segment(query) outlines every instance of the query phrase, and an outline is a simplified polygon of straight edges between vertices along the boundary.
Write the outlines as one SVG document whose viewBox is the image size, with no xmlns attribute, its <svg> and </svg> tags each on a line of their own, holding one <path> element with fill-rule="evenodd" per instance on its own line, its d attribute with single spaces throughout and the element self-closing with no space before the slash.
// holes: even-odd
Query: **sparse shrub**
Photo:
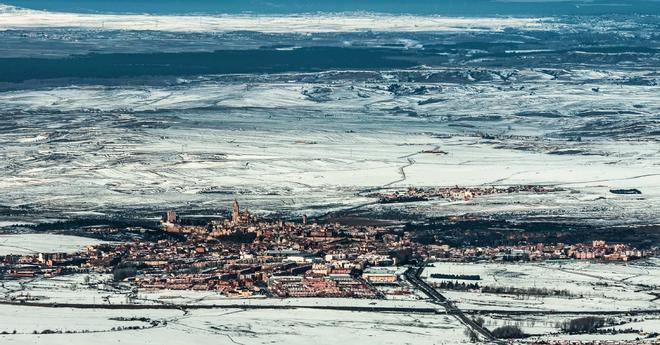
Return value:
<svg viewBox="0 0 660 345">
<path fill-rule="evenodd" d="M 466 284 L 465 282 L 460 282 L 462 283 L 451 281 L 443 281 L 438 284 L 435 285 L 435 286 L 445 290 L 457 290 L 461 291 L 470 290 L 476 290 L 480 289 L 480 287 L 478 283 L 470 283 Z"/>
<path fill-rule="evenodd" d="M 469 338 L 470 342 L 476 343 L 479 342 L 479 338 L 477 334 L 472 330 L 468 328 L 466 328 L 464 332 L 465 335 Z"/>
<path fill-rule="evenodd" d="M 569 333 L 588 333 L 596 331 L 599 328 L 605 325 L 605 319 L 601 317 L 589 316 L 585 317 L 582 317 L 571 320 L 562 324 L 562 330 Z"/>
<path fill-rule="evenodd" d="M 498 327 L 492 331 L 493 336 L 497 338 L 506 339 L 515 339 L 524 338 L 527 336 L 519 327 L 515 326 L 508 325 L 506 326 Z"/>
<path fill-rule="evenodd" d="M 481 289 L 484 293 L 507 294 L 521 295 L 538 296 L 574 296 L 571 292 L 567 290 L 552 290 L 544 288 L 527 288 L 505 287 L 497 287 L 485 286 Z"/>
<path fill-rule="evenodd" d="M 470 275 L 452 274 L 432 273 L 430 278 L 443 279 L 447 279 L 468 280 L 481 280 L 480 276 L 478 275 Z"/>
</svg>

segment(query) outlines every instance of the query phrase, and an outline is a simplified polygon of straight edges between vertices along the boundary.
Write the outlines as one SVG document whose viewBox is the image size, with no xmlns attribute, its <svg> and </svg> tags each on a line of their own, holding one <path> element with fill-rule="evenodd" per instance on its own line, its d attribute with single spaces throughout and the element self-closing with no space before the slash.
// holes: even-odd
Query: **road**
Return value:
<svg viewBox="0 0 660 345">
<path fill-rule="evenodd" d="M 57 303 L 5 301 L 0 301 L 0 305 L 10 305 L 26 307 L 59 308 L 94 309 L 120 309 L 135 310 L 158 309 L 175 309 L 184 310 L 207 309 L 307 309 L 330 310 L 348 311 L 365 312 L 385 312 L 425 314 L 435 314 L 439 313 L 438 308 L 428 307 L 406 307 L 384 306 L 346 306 L 312 305 L 289 305 L 267 304 L 216 304 L 210 305 L 198 304 L 106 304 L 74 303 Z"/>
<path fill-rule="evenodd" d="M 412 266 L 407 269 L 405 273 L 405 276 L 408 281 L 421 291 L 425 293 L 434 303 L 442 305 L 447 311 L 447 313 L 454 316 L 474 333 L 479 335 L 490 342 L 494 342 L 499 344 L 503 344 L 503 342 L 494 337 L 490 331 L 478 324 L 466 315 L 457 306 L 447 299 L 434 288 L 428 285 L 420 276 L 424 268 L 423 264 L 417 267 Z"/>
</svg>

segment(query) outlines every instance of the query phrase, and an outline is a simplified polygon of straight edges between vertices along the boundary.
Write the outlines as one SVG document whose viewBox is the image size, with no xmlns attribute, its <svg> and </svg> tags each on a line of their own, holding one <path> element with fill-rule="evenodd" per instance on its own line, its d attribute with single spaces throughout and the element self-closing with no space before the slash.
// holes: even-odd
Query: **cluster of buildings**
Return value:
<svg viewBox="0 0 660 345">
<path fill-rule="evenodd" d="M 378 198 L 380 203 L 408 202 L 429 200 L 435 198 L 440 198 L 455 201 L 461 200 L 468 201 L 480 196 L 498 194 L 506 194 L 522 192 L 537 193 L 546 193 L 558 190 L 549 187 L 534 185 L 521 185 L 519 186 L 512 186 L 504 188 L 490 187 L 461 187 L 457 186 L 451 187 L 425 188 L 418 188 L 412 187 L 403 192 L 397 191 L 386 193 L 378 193 L 372 194 L 369 196 Z"/>
<path fill-rule="evenodd" d="M 96 246 L 88 246 L 83 251 L 75 253 L 42 253 L 30 255 L 10 255 L 0 256 L 0 277 L 7 278 L 16 278 L 51 277 L 59 275 L 86 272 L 96 268 L 100 268 L 104 271 L 103 267 L 111 266 L 115 262 L 117 257 L 113 246 L 103 244 Z"/>
<path fill-rule="evenodd" d="M 624 244 L 609 244 L 601 240 L 595 240 L 590 243 L 567 244 L 559 243 L 550 245 L 539 243 L 535 244 L 511 246 L 481 247 L 468 247 L 456 248 L 445 245 L 439 245 L 433 244 L 425 246 L 423 256 L 430 261 L 454 261 L 461 262 L 484 261 L 536 261 L 570 259 L 614 261 L 626 261 L 659 255 L 658 250 L 640 250 Z"/>
<path fill-rule="evenodd" d="M 300 276 L 273 276 L 269 278 L 268 284 L 271 292 L 278 297 L 341 297 L 364 298 L 375 298 L 379 296 L 378 291 L 369 286 L 364 280 L 357 279 L 349 274 L 341 274 L 319 275 L 311 273 Z"/>
<path fill-rule="evenodd" d="M 139 288 L 215 290 L 228 295 L 247 296 L 257 293 L 282 297 L 340 297 L 373 298 L 378 295 L 370 276 L 363 278 L 360 274 L 365 268 L 373 266 L 387 266 L 401 264 L 410 257 L 410 242 L 382 227 L 308 223 L 307 217 L 303 216 L 300 222 L 262 221 L 248 211 L 241 211 L 235 200 L 232 204 L 230 218 L 210 221 L 207 225 L 184 225 L 174 211 L 168 211 L 161 221 L 162 229 L 167 233 L 185 235 L 185 241 L 163 240 L 157 242 L 133 243 L 125 251 L 122 262 L 138 267 L 143 267 L 133 281 Z"/>
<path fill-rule="evenodd" d="M 591 260 L 596 259 L 600 259 L 610 261 L 626 261 L 641 258 L 652 255 L 652 251 L 645 251 L 634 248 L 624 244 L 609 244 L 601 240 L 595 240 L 590 244 L 579 244 L 571 246 L 565 254 L 570 258 Z"/>
<path fill-rule="evenodd" d="M 48 254 L 0 257 L 0 275 L 9 278 L 52 276 L 69 272 L 94 271 L 113 274 L 117 282 L 128 282 L 141 289 L 202 290 L 221 292 L 226 295 L 244 297 L 256 294 L 287 297 L 287 296 L 362 297 L 375 298 L 379 293 L 373 286 L 373 277 L 362 278 L 361 274 L 367 267 L 405 264 L 411 254 L 411 241 L 382 227 L 308 223 L 305 216 L 298 222 L 272 221 L 259 220 L 248 211 L 240 211 L 238 203 L 233 201 L 230 218 L 213 220 L 199 226 L 183 220 L 171 209 L 161 220 L 161 236 L 156 240 L 137 239 L 120 243 L 91 246 L 80 252 L 71 254 Z"/>
<path fill-rule="evenodd" d="M 136 239 L 119 243 L 94 245 L 74 254 L 58 253 L 31 255 L 11 255 L 0 257 L 0 276 L 7 278 L 49 277 L 70 273 L 93 271 L 112 274 L 117 282 L 127 282 L 141 289 L 203 290 L 214 291 L 230 296 L 244 297 L 254 295 L 289 297 L 356 297 L 373 298 L 382 295 L 379 291 L 396 289 L 376 289 L 378 285 L 397 285 L 400 276 L 390 268 L 407 264 L 412 257 L 420 261 L 535 261 L 555 259 L 590 259 L 624 261 L 659 254 L 652 251 L 643 251 L 621 244 L 609 244 L 603 241 L 571 245 L 561 244 L 549 245 L 539 244 L 512 246 L 454 248 L 444 244 L 423 244 L 414 240 L 414 233 L 398 228 L 309 223 L 306 216 L 298 222 L 260 220 L 248 211 L 240 211 L 238 203 L 233 201 L 230 218 L 196 224 L 181 220 L 173 209 L 163 216 L 156 240 Z"/>
</svg>

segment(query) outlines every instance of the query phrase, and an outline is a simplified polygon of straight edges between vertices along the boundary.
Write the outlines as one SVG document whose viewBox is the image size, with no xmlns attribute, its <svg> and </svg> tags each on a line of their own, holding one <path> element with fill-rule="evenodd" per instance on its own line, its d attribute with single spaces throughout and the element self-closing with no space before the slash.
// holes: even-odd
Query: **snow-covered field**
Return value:
<svg viewBox="0 0 660 345">
<path fill-rule="evenodd" d="M 423 314 L 396 312 L 359 312 L 312 309 L 305 308 L 322 306 L 363 307 L 441 308 L 425 300 L 371 300 L 336 298 L 325 299 L 319 298 L 267 299 L 262 298 L 242 299 L 227 298 L 212 292 L 190 291 L 139 291 L 135 298 L 127 299 L 126 291 L 113 289 L 103 283 L 112 277 L 97 274 L 81 275 L 44 279 L 4 281 L 0 289 L 3 298 L 27 298 L 40 303 L 123 304 L 129 303 L 146 305 L 179 304 L 229 306 L 205 310 L 191 310 L 184 312 L 177 310 L 132 309 L 126 310 L 52 308 L 11 305 L 0 306 L 2 332 L 18 331 L 16 335 L 0 335 L 4 344 L 60 344 L 93 340 L 101 343 L 146 344 L 181 341 L 192 344 L 215 341 L 245 344 L 281 343 L 294 344 L 303 343 L 334 344 L 338 341 L 349 343 L 376 342 L 380 344 L 458 344 L 467 342 L 463 326 L 451 316 L 439 314 Z M 236 309 L 238 305 L 282 306 L 288 309 Z M 130 326 L 147 327 L 146 329 L 117 331 L 112 328 Z M 45 330 L 72 332 L 72 334 L 31 334 Z M 129 321 L 117 320 L 116 317 L 137 318 L 148 318 L 149 322 L 137 320 Z M 155 328 L 150 328 L 150 321 L 159 321 Z M 338 328 L 351 332 L 336 332 Z M 80 323 L 76 318 L 85 318 Z M 79 333 L 85 330 L 94 333 Z"/>
<path fill-rule="evenodd" d="M 555 81 L 544 71 L 524 70 L 513 73 L 506 81 L 493 81 L 464 85 L 457 83 L 404 83 L 405 89 L 427 88 L 425 95 L 391 93 L 383 88 L 403 78 L 429 78 L 452 71 L 439 70 L 421 74 L 369 74 L 379 81 L 355 84 L 348 78 L 312 84 L 295 80 L 334 77 L 322 74 L 279 75 L 274 82 L 230 82 L 201 80 L 170 87 L 68 87 L 0 93 L 0 109 L 12 117 L 5 125 L 13 130 L 0 133 L 3 149 L 0 165 L 7 173 L 0 182 L 0 204 L 87 211 L 129 207 L 224 207 L 235 195 L 251 209 L 264 212 L 291 211 L 313 213 L 374 201 L 355 195 L 361 190 L 378 187 L 539 184 L 549 184 L 566 188 L 567 192 L 541 196 L 529 195 L 498 196 L 465 203 L 421 205 L 420 214 L 446 214 L 470 212 L 523 212 L 628 221 L 654 220 L 660 205 L 660 192 L 657 144 L 652 137 L 658 110 L 657 87 L 613 84 L 626 78 L 630 73 L 621 71 L 600 72 L 574 71 Z M 613 188 L 639 188 L 643 195 L 615 195 L 608 191 Z M 601 125 L 613 117 L 592 110 L 617 113 L 617 124 Z M 636 140 L 619 127 L 639 127 Z M 447 151 L 447 156 L 419 152 L 436 148 Z M 501 91 L 515 78 L 519 88 Z M 488 139 L 476 135 L 483 132 L 502 136 Z M 552 111 L 553 116 L 529 116 Z M 581 141 L 572 140 L 583 135 L 590 137 Z M 590 90 L 600 84 L 599 93 Z M 633 109 L 638 113 L 620 115 Z"/>
<path fill-rule="evenodd" d="M 169 32 L 178 32 L 233 31 L 246 30 L 276 33 L 298 32 L 303 33 L 318 32 L 375 31 L 457 31 L 502 30 L 514 27 L 523 27 L 529 29 L 542 28 L 542 20 L 537 18 L 505 18 L 501 17 L 469 18 L 374 14 L 327 14 L 271 15 L 187 15 L 183 16 L 134 14 L 86 14 L 40 11 L 20 8 L 0 4 L 0 30 L 46 27 L 50 28 L 65 27 L 112 30 L 153 30 Z"/>
<path fill-rule="evenodd" d="M 546 289 L 550 291 L 566 291 L 569 295 L 545 296 L 537 296 L 472 292 L 446 290 L 441 293 L 454 302 L 462 309 L 471 310 L 497 310 L 574 312 L 660 310 L 660 302 L 654 294 L 660 289 L 660 269 L 656 259 L 628 264 L 606 264 L 574 261 L 521 264 L 481 263 L 436 263 L 424 270 L 423 277 L 430 282 L 440 282 L 447 279 L 430 278 L 430 274 L 435 273 L 466 275 L 479 275 L 482 280 L 476 281 L 480 286 L 497 287 L 530 288 Z M 474 281 L 459 281 L 469 283 Z"/>
<path fill-rule="evenodd" d="M 212 292 L 184 291 L 139 291 L 136 298 L 126 299 L 126 293 L 102 284 L 111 277 L 104 275 L 91 274 L 59 277 L 53 279 L 5 281 L 0 291 L 4 297 L 29 297 L 43 303 L 149 304 L 202 304 L 220 306 L 210 310 L 156 310 L 152 309 L 126 310 L 51 308 L 1 305 L 3 331 L 11 333 L 15 328 L 17 335 L 1 335 L 8 344 L 57 344 L 68 341 L 87 341 L 92 336 L 104 343 L 114 341 L 131 344 L 136 337 L 144 337 L 140 343 L 170 341 L 186 337 L 192 343 L 229 338 L 241 344 L 254 344 L 272 341 L 279 343 L 300 343 L 312 341 L 320 344 L 344 342 L 375 342 L 387 344 L 459 344 L 468 342 L 462 325 L 450 315 L 388 312 L 357 312 L 311 309 L 322 306 L 341 306 L 431 308 L 443 309 L 425 300 L 365 300 L 336 298 L 250 299 L 236 299 L 223 297 Z M 539 339 L 590 339 L 631 340 L 660 330 L 659 316 L 651 314 L 628 314 L 636 305 L 643 306 L 646 291 L 636 292 L 635 279 L 642 278 L 642 284 L 658 287 L 657 260 L 651 260 L 641 265 L 610 265 L 580 262 L 559 265 L 551 264 L 526 265 L 472 264 L 438 264 L 425 270 L 423 277 L 432 272 L 456 274 L 481 274 L 480 284 L 492 286 L 545 287 L 549 289 L 571 289 L 584 295 L 584 302 L 577 303 L 575 298 L 548 299 L 544 298 L 509 298 L 502 296 L 490 300 L 482 294 L 441 292 L 464 310 L 482 312 L 471 317 L 483 317 L 485 327 L 492 329 L 506 325 L 518 326 L 532 336 L 527 342 Z M 604 328 L 633 329 L 637 332 L 612 335 L 562 335 L 560 324 L 581 316 L 577 313 L 544 314 L 543 312 L 572 311 L 599 312 L 619 310 L 621 314 L 603 316 L 621 324 Z M 292 309 L 239 309 L 237 305 L 285 306 Z M 33 335 L 34 330 L 40 332 L 47 330 L 75 332 L 66 336 L 59 334 Z M 488 311 L 492 309 L 526 311 L 521 314 L 504 314 Z M 130 326 L 145 327 L 145 329 L 116 331 L 111 328 Z M 659 308 L 647 300 L 644 308 Z M 124 321 L 117 317 L 150 319 Z M 150 328 L 150 321 L 159 321 L 155 328 Z M 338 327 L 351 332 L 335 332 Z M 83 329 L 94 333 L 80 333 Z M 598 301 L 592 296 L 601 296 Z"/>
<path fill-rule="evenodd" d="M 518 315 L 489 314 L 476 316 L 484 319 L 484 326 L 489 329 L 493 329 L 504 326 L 509 325 L 517 326 L 527 334 L 531 336 L 528 341 L 540 339 L 567 340 L 580 338 L 585 340 L 594 339 L 628 340 L 638 338 L 644 338 L 648 334 L 660 332 L 660 316 L 656 315 L 603 315 L 604 318 L 618 324 L 615 326 L 608 326 L 602 327 L 602 330 L 616 329 L 629 331 L 625 333 L 615 334 L 591 334 L 573 335 L 567 334 L 561 330 L 562 323 L 569 322 L 574 319 L 587 316 L 576 314 L 558 314 L 546 315 L 531 313 Z"/>
<path fill-rule="evenodd" d="M 166 15 L 51 12 L 0 5 L 0 51 L 19 60 L 5 60 L 6 74 L 18 73 L 0 83 L 0 206 L 28 208 L 31 215 L 45 210 L 114 213 L 161 210 L 165 208 L 223 209 L 234 196 L 254 211 L 318 214 L 374 201 L 359 195 L 362 190 L 386 187 L 473 185 L 550 184 L 565 188 L 568 192 L 542 196 L 527 195 L 499 196 L 466 203 L 428 203 L 407 209 L 425 215 L 513 213 L 534 216 L 552 215 L 617 222 L 656 222 L 660 201 L 658 134 L 658 53 L 654 50 L 659 24 L 657 17 L 468 17 L 450 17 L 364 13 L 319 13 L 288 15 Z M 309 63 L 309 67 L 272 65 L 260 54 L 253 73 L 222 74 L 203 62 L 199 69 L 131 74 L 131 69 L 107 75 L 69 73 L 72 68 L 57 62 L 71 55 L 121 53 L 128 66 L 136 55 L 148 62 L 161 52 L 183 66 L 197 65 L 185 59 L 215 59 L 211 52 L 240 51 L 245 56 L 304 48 L 303 61 L 319 58 L 318 51 L 349 52 L 377 50 L 387 60 L 414 60 L 408 69 L 372 67 L 367 63 L 343 68 Z M 63 74 L 41 80 L 29 65 L 48 55 Z M 611 188 L 638 188 L 642 195 L 613 195 Z M 420 152 L 435 149 L 446 151 L 446 155 Z"/>
<path fill-rule="evenodd" d="M 448 290 L 439 291 L 465 312 L 472 313 L 472 317 L 484 319 L 484 327 L 491 330 L 504 326 L 517 326 L 530 337 L 522 342 L 533 342 L 539 340 L 605 340 L 630 341 L 641 338 L 652 343 L 653 339 L 645 339 L 650 334 L 660 332 L 660 321 L 657 312 L 660 308 L 660 301 L 656 298 L 660 287 L 660 271 L 657 258 L 626 264 L 610 264 L 579 261 L 509 264 L 491 263 L 434 263 L 432 267 L 425 268 L 422 277 L 432 283 L 451 281 L 458 283 L 477 283 L 482 287 L 504 287 L 545 289 L 549 291 L 565 291 L 568 295 L 550 296 L 536 296 Z M 571 335 L 562 331 L 562 324 L 587 316 L 603 317 L 608 325 L 600 329 L 604 332 L 613 329 L 626 331 L 616 334 L 591 334 Z M 432 273 L 463 275 L 480 275 L 479 281 L 431 278 Z"/>
<path fill-rule="evenodd" d="M 266 343 L 297 344 L 375 343 L 382 344 L 458 344 L 467 342 L 462 325 L 449 316 L 437 315 L 410 315 L 394 313 L 379 313 L 332 311 L 322 311 L 306 309 L 274 310 L 250 310 L 232 309 L 198 310 L 183 314 L 179 311 L 148 311 L 51 309 L 13 306 L 0 308 L 3 320 L 2 325 L 6 327 L 5 318 L 14 318 L 9 324 L 16 325 L 18 333 L 31 333 L 33 329 L 81 330 L 86 329 L 99 331 L 97 333 L 36 335 L 30 334 L 0 335 L 3 344 L 57 344 L 90 343 L 153 344 L 174 343 L 197 344 L 209 343 L 262 344 Z M 109 331 L 113 327 L 131 324 L 139 322 L 111 321 L 110 317 L 135 315 L 168 322 L 158 327 L 140 330 Z"/>
<path fill-rule="evenodd" d="M 338 341 L 349 343 L 376 342 L 380 344 L 459 344 L 467 342 L 463 326 L 453 317 L 441 314 L 390 312 L 359 312 L 312 309 L 319 306 L 365 307 L 442 308 L 425 300 L 371 300 L 336 298 L 317 298 L 267 299 L 262 298 L 242 299 L 227 298 L 212 292 L 188 291 L 139 291 L 136 298 L 127 299 L 127 291 L 115 290 L 104 284 L 111 276 L 95 274 L 80 274 L 46 279 L 4 281 L 0 289 L 3 298 L 28 298 L 38 303 L 127 304 L 157 305 L 164 304 L 215 305 L 221 307 L 208 310 L 189 310 L 121 309 L 115 310 L 30 307 L 17 305 L 0 305 L 0 332 L 12 333 L 15 329 L 18 334 L 0 335 L 3 344 L 66 344 L 93 340 L 100 343 L 145 344 L 157 344 L 183 341 L 192 344 L 215 341 L 245 344 L 282 343 L 293 344 L 303 343 L 334 344 Z M 239 305 L 284 306 L 288 309 L 237 309 Z M 35 334 L 46 330 L 74 332 L 70 334 Z M 115 330 L 116 327 L 147 327 L 139 330 Z M 148 320 L 118 320 L 117 317 L 132 318 L 148 318 Z M 351 331 L 337 333 L 338 328 Z M 153 329 L 151 321 L 159 321 Z"/>
<path fill-rule="evenodd" d="M 11 254 L 20 255 L 26 255 L 42 253 L 71 253 L 76 252 L 88 246 L 99 244 L 103 242 L 94 239 L 76 236 L 49 234 L 0 234 L 0 255 L 7 255 Z"/>
<path fill-rule="evenodd" d="M 130 288 L 115 289 L 108 284 L 112 279 L 111 275 L 93 274 L 76 274 L 44 279 L 25 279 L 4 281 L 0 287 L 0 295 L 5 299 L 18 299 L 28 297 L 33 301 L 40 303 L 111 304 L 141 304 L 210 305 L 225 306 L 252 305 L 263 306 L 310 307 L 335 306 L 348 307 L 352 306 L 363 307 L 394 308 L 429 308 L 441 310 L 443 309 L 427 300 L 415 296 L 405 299 L 391 299 L 381 300 L 338 298 L 288 298 L 284 299 L 255 297 L 251 298 L 230 298 L 213 291 L 157 290 L 138 290 L 135 297 L 129 298 Z"/>
<path fill-rule="evenodd" d="M 183 316 L 183 311 L 175 310 L 135 310 L 82 309 L 33 307 L 25 307 L 10 305 L 0 305 L 0 332 L 13 333 L 14 329 L 19 334 L 30 334 L 36 331 L 40 333 L 45 330 L 77 331 L 104 332 L 110 331 L 114 327 L 149 326 L 144 321 L 130 320 L 118 320 L 118 318 L 146 318 L 158 320 Z M 0 336 L 4 344 L 8 340 Z M 48 337 L 43 335 L 34 338 Z"/>
</svg>

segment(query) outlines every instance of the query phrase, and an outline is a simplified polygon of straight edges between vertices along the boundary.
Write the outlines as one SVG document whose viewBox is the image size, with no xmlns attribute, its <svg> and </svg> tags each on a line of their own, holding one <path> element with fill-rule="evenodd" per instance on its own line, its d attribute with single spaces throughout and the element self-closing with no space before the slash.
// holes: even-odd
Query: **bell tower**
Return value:
<svg viewBox="0 0 660 345">
<path fill-rule="evenodd" d="M 240 222 L 240 211 L 238 203 L 236 199 L 234 199 L 233 203 L 232 201 L 231 216 L 231 220 L 233 224 L 239 224 Z"/>
</svg>

